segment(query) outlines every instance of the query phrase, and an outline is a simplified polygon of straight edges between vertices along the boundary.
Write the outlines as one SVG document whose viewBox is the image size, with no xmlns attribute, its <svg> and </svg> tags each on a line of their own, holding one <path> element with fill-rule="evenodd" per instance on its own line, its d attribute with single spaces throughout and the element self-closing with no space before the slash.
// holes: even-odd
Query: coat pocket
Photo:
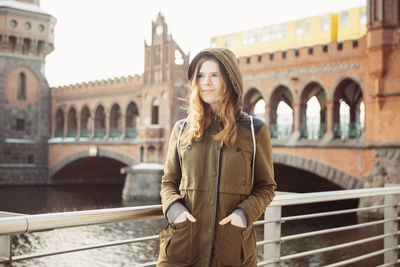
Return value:
<svg viewBox="0 0 400 267">
<path fill-rule="evenodd" d="M 192 256 L 192 224 L 189 220 L 181 223 L 175 224 L 169 224 L 167 228 L 160 232 L 160 253 L 171 261 L 178 263 L 190 263 Z"/>
<path fill-rule="evenodd" d="M 222 235 L 222 242 L 220 256 L 220 261 L 223 266 L 240 266 L 243 261 L 243 256 L 244 258 L 242 247 L 242 233 L 246 228 L 237 227 L 229 223 L 223 226 Z"/>
</svg>

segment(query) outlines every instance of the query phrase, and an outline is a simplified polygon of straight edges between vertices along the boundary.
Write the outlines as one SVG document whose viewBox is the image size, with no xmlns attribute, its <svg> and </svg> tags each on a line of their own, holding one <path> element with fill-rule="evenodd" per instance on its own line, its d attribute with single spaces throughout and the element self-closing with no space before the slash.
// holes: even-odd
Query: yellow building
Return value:
<svg viewBox="0 0 400 267">
<path fill-rule="evenodd" d="M 339 13 L 326 14 L 278 24 L 248 30 L 225 35 L 217 36 L 211 38 L 211 47 L 225 47 L 231 49 L 238 57 L 289 49 L 328 43 L 334 41 L 342 41 L 348 39 L 357 39 L 366 33 L 366 7 L 362 7 L 342 11 Z"/>
</svg>

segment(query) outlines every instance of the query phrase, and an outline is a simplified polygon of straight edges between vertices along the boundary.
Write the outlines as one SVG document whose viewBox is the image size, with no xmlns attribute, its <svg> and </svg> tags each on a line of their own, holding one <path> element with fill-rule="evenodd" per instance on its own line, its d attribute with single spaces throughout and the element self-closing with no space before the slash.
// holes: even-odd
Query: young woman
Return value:
<svg viewBox="0 0 400 267">
<path fill-rule="evenodd" d="M 276 185 L 273 175 L 273 167 L 268 126 L 260 120 L 254 118 L 252 124 L 249 115 L 242 112 L 243 92 L 242 77 L 234 54 L 229 49 L 216 48 L 202 50 L 190 63 L 188 73 L 190 94 L 187 119 L 176 123 L 171 134 L 161 190 L 163 211 L 168 221 L 160 233 L 160 252 L 157 266 L 256 266 L 257 255 L 255 231 L 252 223 L 259 219 L 273 198 Z M 253 165 L 254 146 L 256 146 L 255 161 Z"/>
</svg>

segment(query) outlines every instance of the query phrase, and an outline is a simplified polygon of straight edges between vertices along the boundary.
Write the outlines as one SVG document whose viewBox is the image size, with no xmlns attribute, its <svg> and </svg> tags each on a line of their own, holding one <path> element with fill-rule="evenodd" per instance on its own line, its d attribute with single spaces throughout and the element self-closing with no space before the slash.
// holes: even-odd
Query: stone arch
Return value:
<svg viewBox="0 0 400 267">
<path fill-rule="evenodd" d="M 332 122 L 334 127 L 333 129 L 335 138 L 357 138 L 361 136 L 363 131 L 360 124 L 361 117 L 360 116 L 360 106 L 364 101 L 364 96 L 363 91 L 360 84 L 356 81 L 351 78 L 347 77 L 338 83 L 336 88 L 334 88 L 333 95 L 333 120 Z M 340 109 L 342 104 L 348 106 L 349 110 L 349 117 L 340 115 Z"/>
<path fill-rule="evenodd" d="M 317 139 L 322 138 L 326 131 L 327 105 L 326 107 L 327 97 L 327 93 L 325 88 L 318 82 L 313 79 L 307 84 L 303 87 L 300 93 L 300 127 L 301 137 L 306 138 L 314 137 L 309 135 L 315 132 L 315 135 L 317 135 Z M 307 117 L 307 104 L 310 99 L 315 96 L 321 108 L 319 114 L 316 116 L 319 121 L 310 123 Z M 318 127 L 318 129 L 308 129 L 314 126 Z M 311 125 L 315 123 L 317 125 Z"/>
<path fill-rule="evenodd" d="M 259 100 L 264 100 L 263 96 L 261 92 L 261 91 L 256 88 L 252 87 L 253 88 L 248 89 L 245 94 L 244 97 L 243 111 L 249 114 L 254 116 L 255 114 L 254 109 Z"/>
<path fill-rule="evenodd" d="M 90 108 L 89 107 L 87 104 L 84 104 L 81 109 L 80 114 L 80 136 L 83 137 L 87 137 L 91 136 L 92 122 L 91 117 L 92 117 Z"/>
<path fill-rule="evenodd" d="M 358 177 L 333 166 L 313 159 L 291 154 L 279 152 L 273 152 L 273 162 L 276 163 L 304 170 L 325 178 L 328 180 L 344 189 L 358 189 L 364 187 L 364 182 Z"/>
<path fill-rule="evenodd" d="M 289 137 L 293 131 L 294 119 L 294 110 L 293 106 L 294 104 L 293 95 L 289 88 L 283 85 L 280 85 L 274 89 L 271 94 L 268 102 L 269 104 L 269 117 L 271 136 L 272 138 L 285 139 L 289 138 Z M 286 103 L 292 110 L 292 114 L 291 116 L 288 110 L 288 114 L 284 114 L 278 118 L 278 105 L 282 102 Z"/>
<path fill-rule="evenodd" d="M 137 135 L 137 124 L 138 124 L 137 120 L 139 117 L 139 113 L 138 106 L 135 101 L 130 101 L 127 107 L 126 106 L 125 117 L 125 126 L 126 124 L 125 132 L 126 130 L 125 135 L 127 138 L 135 138 Z"/>
<path fill-rule="evenodd" d="M 54 123 L 55 121 L 54 130 L 55 128 L 54 136 L 57 137 L 64 137 L 64 129 L 65 117 L 63 109 L 60 107 L 58 107 L 54 116 L 55 118 Z"/>
<path fill-rule="evenodd" d="M 110 110 L 109 128 L 110 130 L 109 136 L 112 137 L 118 137 L 121 135 L 122 131 L 122 117 L 120 105 L 117 103 L 113 103 Z"/>
<path fill-rule="evenodd" d="M 293 97 L 293 101 L 294 103 L 298 103 L 297 95 L 295 91 L 292 87 L 292 85 L 289 81 L 285 80 L 279 80 L 275 82 L 269 87 L 269 89 L 265 95 L 264 99 L 265 99 L 269 102 L 266 104 L 270 105 L 271 104 L 270 101 L 273 94 L 276 89 L 281 86 L 285 87 L 289 90 Z"/>
<path fill-rule="evenodd" d="M 76 137 L 77 133 L 78 118 L 77 117 L 77 110 L 74 105 L 71 105 L 69 108 L 67 115 L 67 137 Z"/>
<path fill-rule="evenodd" d="M 106 132 L 106 111 L 103 105 L 101 104 L 99 104 L 96 108 L 94 115 L 94 119 L 95 137 L 97 137 L 101 138 L 105 136 Z"/>
<path fill-rule="evenodd" d="M 57 172 L 58 172 L 71 163 L 80 159 L 84 158 L 91 157 L 89 153 L 89 149 L 84 149 L 71 154 L 57 162 L 54 166 L 50 167 L 49 174 L 51 180 Z M 129 155 L 122 152 L 110 149 L 101 148 L 97 148 L 98 152 L 97 151 L 97 156 L 109 158 L 123 163 L 128 166 L 130 166 L 138 163 L 138 161 Z"/>
<path fill-rule="evenodd" d="M 360 85 L 360 90 L 362 91 L 363 95 L 367 95 L 366 94 L 364 90 L 365 86 L 363 81 L 359 75 L 355 73 L 344 73 L 338 77 L 332 85 L 330 89 L 329 91 L 328 89 L 327 100 L 329 101 L 333 101 L 335 90 L 336 92 L 336 89 L 339 85 L 342 82 L 346 79 L 350 79 L 354 81 Z"/>
</svg>

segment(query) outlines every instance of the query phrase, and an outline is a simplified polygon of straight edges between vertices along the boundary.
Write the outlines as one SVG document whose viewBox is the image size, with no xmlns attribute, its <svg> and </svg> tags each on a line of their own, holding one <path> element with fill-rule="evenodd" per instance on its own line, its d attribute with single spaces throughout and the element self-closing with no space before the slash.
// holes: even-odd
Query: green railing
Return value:
<svg viewBox="0 0 400 267">
<path fill-rule="evenodd" d="M 56 130 L 55 133 L 55 137 L 64 137 L 64 130 L 62 129 L 58 130 Z"/>
<path fill-rule="evenodd" d="M 326 123 L 322 123 L 313 125 L 308 125 L 308 128 L 306 123 L 302 123 L 300 126 L 300 130 L 301 138 L 314 139 L 321 139 L 324 135 L 326 132 Z"/>
<path fill-rule="evenodd" d="M 137 128 L 132 127 L 128 127 L 127 129 L 126 127 L 125 136 L 127 138 L 136 138 L 138 134 L 137 129 Z"/>
<path fill-rule="evenodd" d="M 80 137 L 89 137 L 90 135 L 90 129 L 81 129 L 80 133 Z"/>
<path fill-rule="evenodd" d="M 109 137 L 120 137 L 121 135 L 121 130 L 118 128 L 110 128 Z"/>
<path fill-rule="evenodd" d="M 334 130 L 334 137 L 338 139 L 348 139 L 359 138 L 362 134 L 363 132 L 360 123 L 350 123 L 346 124 L 334 123 L 333 132 Z"/>
<path fill-rule="evenodd" d="M 292 129 L 293 129 L 292 125 L 283 125 L 271 124 L 269 125 L 270 129 L 270 137 L 273 139 L 277 139 L 284 140 L 289 138 L 292 133 Z"/>
<path fill-rule="evenodd" d="M 94 137 L 96 138 L 100 138 L 105 137 L 106 133 L 106 129 L 104 128 L 95 128 Z"/>
<path fill-rule="evenodd" d="M 77 135 L 77 129 L 69 129 L 67 132 L 67 137 L 76 137 Z"/>
</svg>

